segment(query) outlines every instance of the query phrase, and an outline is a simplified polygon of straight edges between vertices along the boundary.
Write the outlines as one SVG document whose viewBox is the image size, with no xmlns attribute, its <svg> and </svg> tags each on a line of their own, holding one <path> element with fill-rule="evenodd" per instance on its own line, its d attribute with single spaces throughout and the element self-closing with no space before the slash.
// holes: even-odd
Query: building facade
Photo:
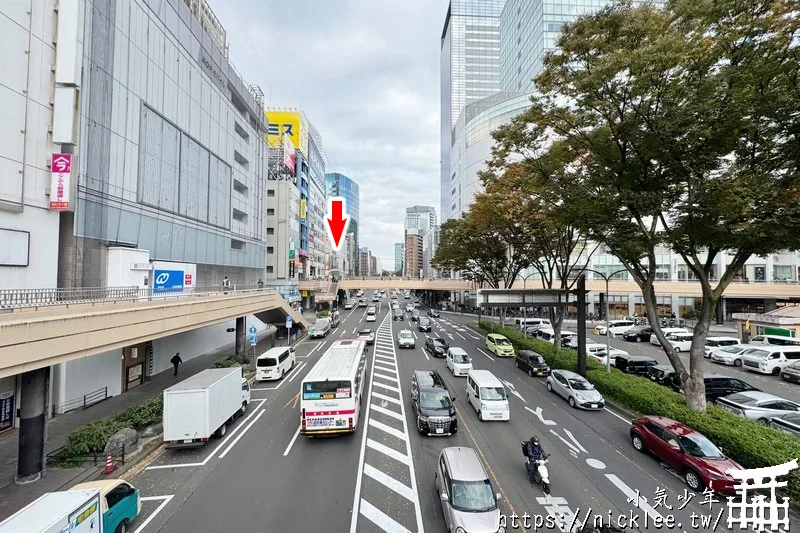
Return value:
<svg viewBox="0 0 800 533">
<path fill-rule="evenodd" d="M 423 274 L 425 278 L 432 279 L 440 278 L 439 270 L 435 268 L 431 264 L 439 244 L 440 238 L 440 228 L 438 225 L 434 225 L 427 231 L 423 237 Z"/>
<path fill-rule="evenodd" d="M 395 243 L 394 248 L 394 273 L 398 275 L 403 275 L 404 244 L 401 241 L 400 243 Z"/>
<path fill-rule="evenodd" d="M 341 173 L 327 173 L 325 176 L 326 197 L 343 197 L 346 203 L 345 210 L 350 219 L 347 230 L 352 235 L 353 247 L 352 245 L 353 254 L 351 257 L 352 264 L 357 268 L 351 275 L 366 275 L 360 274 L 358 269 L 359 263 L 356 253 L 359 249 L 360 186 L 356 181 Z"/>
<path fill-rule="evenodd" d="M 370 275 L 370 251 L 365 247 L 359 248 L 358 259 L 358 275 L 364 277 Z"/>
<path fill-rule="evenodd" d="M 409 278 L 421 278 L 423 275 L 423 246 L 422 239 L 417 233 L 410 233 L 406 235 L 405 244 L 405 259 L 404 263 L 405 267 L 405 276 Z"/>
<path fill-rule="evenodd" d="M 486 168 L 486 160 L 490 157 L 494 142 L 492 132 L 526 110 L 530 105 L 530 94 L 520 93 L 498 92 L 493 95 L 469 104 L 464 107 L 455 126 L 450 155 L 449 192 L 450 204 L 441 206 L 448 211 L 442 213 L 443 220 L 459 217 L 468 211 L 477 193 L 483 188 L 478 174 Z"/>
<path fill-rule="evenodd" d="M 451 0 L 448 8 L 440 41 L 440 114 L 440 172 L 441 214 L 446 213 L 451 203 L 450 155 L 452 139 L 452 130 L 464 106 L 501 90 L 500 67 L 500 17 L 506 0 Z"/>
</svg>

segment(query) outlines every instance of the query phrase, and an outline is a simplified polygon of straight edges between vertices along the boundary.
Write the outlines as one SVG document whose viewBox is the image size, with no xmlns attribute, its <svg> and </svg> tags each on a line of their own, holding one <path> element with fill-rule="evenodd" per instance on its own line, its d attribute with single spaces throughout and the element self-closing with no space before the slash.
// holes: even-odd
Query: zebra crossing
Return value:
<svg viewBox="0 0 800 533">
<path fill-rule="evenodd" d="M 401 380 L 398 370 L 391 317 L 387 315 L 377 329 L 367 405 L 353 505 L 350 532 L 424 533 L 405 412 Z"/>
</svg>

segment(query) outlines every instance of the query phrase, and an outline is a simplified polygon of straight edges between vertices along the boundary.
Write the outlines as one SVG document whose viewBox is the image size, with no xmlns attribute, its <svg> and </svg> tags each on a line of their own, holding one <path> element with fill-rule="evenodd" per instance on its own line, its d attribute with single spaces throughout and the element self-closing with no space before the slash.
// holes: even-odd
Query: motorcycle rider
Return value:
<svg viewBox="0 0 800 533">
<path fill-rule="evenodd" d="M 533 480 L 534 475 L 538 469 L 538 465 L 537 460 L 545 458 L 545 453 L 539 441 L 538 437 L 534 435 L 530 439 L 527 445 L 527 447 L 531 480 Z"/>
</svg>

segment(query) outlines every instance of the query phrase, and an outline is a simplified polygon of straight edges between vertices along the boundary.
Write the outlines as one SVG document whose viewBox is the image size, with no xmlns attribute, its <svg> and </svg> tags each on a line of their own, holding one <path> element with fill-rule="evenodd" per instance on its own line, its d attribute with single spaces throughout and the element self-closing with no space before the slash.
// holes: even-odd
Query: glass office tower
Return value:
<svg viewBox="0 0 800 533">
<path fill-rule="evenodd" d="M 444 217 L 445 213 L 449 213 L 451 184 L 450 153 L 452 142 L 452 130 L 464 106 L 499 91 L 501 87 L 500 72 L 500 16 L 506 0 L 451 0 L 447 13 L 441 38 L 440 55 L 441 83 L 441 123 L 440 176 L 441 184 L 440 211 Z"/>
<path fill-rule="evenodd" d="M 353 251 L 352 264 L 354 265 L 355 275 L 367 275 L 361 273 L 358 254 L 359 246 L 359 217 L 360 195 L 359 184 L 351 178 L 339 173 L 325 173 L 325 179 L 326 197 L 332 197 L 339 196 L 345 198 L 346 203 L 345 210 L 350 219 L 349 225 L 347 229 L 348 233 L 353 234 Z"/>
</svg>

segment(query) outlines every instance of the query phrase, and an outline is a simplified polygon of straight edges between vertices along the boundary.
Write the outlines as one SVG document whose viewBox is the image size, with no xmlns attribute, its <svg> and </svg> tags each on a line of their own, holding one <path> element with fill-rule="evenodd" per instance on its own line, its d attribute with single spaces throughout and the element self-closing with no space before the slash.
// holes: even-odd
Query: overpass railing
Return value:
<svg viewBox="0 0 800 533">
<path fill-rule="evenodd" d="M 11 312 L 15 309 L 89 303 L 140 301 L 153 301 L 228 294 L 267 291 L 280 294 L 278 287 L 272 286 L 244 285 L 232 285 L 231 287 L 211 286 L 184 287 L 181 291 L 155 291 L 151 288 L 129 287 L 67 288 L 13 289 L 0 289 L 0 311 Z"/>
</svg>

